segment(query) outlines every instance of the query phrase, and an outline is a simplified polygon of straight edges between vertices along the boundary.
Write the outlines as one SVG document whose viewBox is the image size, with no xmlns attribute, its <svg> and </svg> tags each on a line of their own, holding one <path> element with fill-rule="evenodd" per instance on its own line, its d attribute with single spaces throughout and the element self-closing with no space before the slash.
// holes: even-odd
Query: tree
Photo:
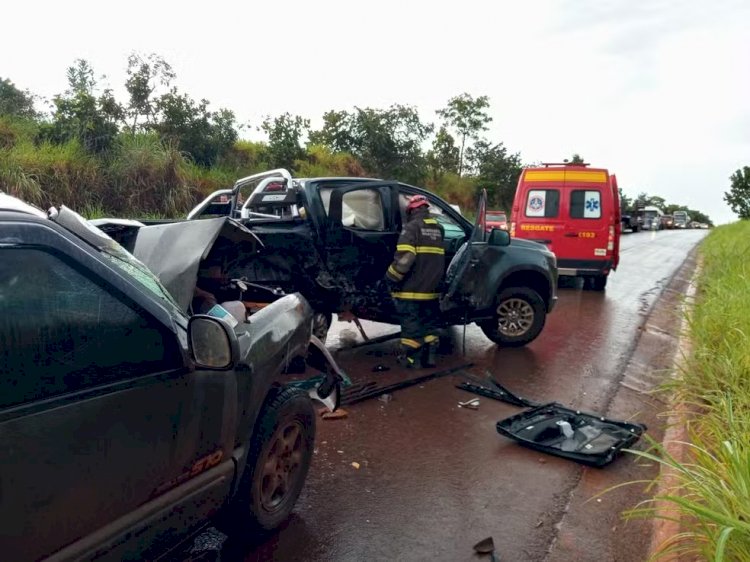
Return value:
<svg viewBox="0 0 750 562">
<path fill-rule="evenodd" d="M 98 153 L 108 150 L 112 145 L 115 137 L 119 131 L 119 122 L 124 118 L 124 110 L 114 97 L 111 90 L 107 88 L 97 97 L 97 83 L 93 69 L 87 61 L 79 59 L 67 70 L 68 90 L 62 95 L 55 96 L 53 103 L 54 109 L 51 123 L 44 125 L 40 131 L 40 138 L 57 143 L 63 143 L 73 139 L 78 139 L 87 151 Z"/>
<path fill-rule="evenodd" d="M 156 111 L 156 101 L 153 96 L 158 87 L 168 88 L 176 75 L 171 66 L 161 57 L 153 53 L 144 58 L 141 54 L 132 53 L 128 58 L 127 78 L 125 83 L 125 87 L 129 94 L 130 98 L 127 110 L 127 115 L 131 123 L 130 128 L 132 134 L 136 133 L 139 117 L 144 116 L 147 124 L 151 123 L 153 117 Z"/>
<path fill-rule="evenodd" d="M 567 163 L 572 164 L 584 164 L 585 162 L 583 158 L 577 153 L 574 153 L 571 158 Z"/>
<path fill-rule="evenodd" d="M 334 151 L 347 151 L 360 161 L 365 170 L 380 177 L 398 178 L 408 182 L 418 183 L 425 177 L 426 161 L 421 147 L 427 136 L 432 130 L 432 125 L 423 123 L 420 119 L 417 110 L 410 106 L 395 104 L 387 109 L 355 108 L 353 112 L 341 111 L 329 111 L 324 116 L 324 124 L 322 130 L 311 133 L 310 138 L 311 142 L 323 145 Z"/>
<path fill-rule="evenodd" d="M 346 152 L 353 153 L 355 146 L 355 127 L 354 116 L 346 111 L 339 111 L 331 110 L 323 114 L 323 127 L 318 131 L 312 131 L 309 135 L 309 145 L 322 145 L 334 152 Z"/>
<path fill-rule="evenodd" d="M 666 200 L 662 197 L 654 195 L 650 197 L 649 201 L 649 205 L 656 207 L 664 213 L 666 206 Z"/>
<path fill-rule="evenodd" d="M 746 166 L 737 170 L 730 176 L 731 185 L 730 190 L 724 193 L 724 199 L 734 213 L 738 215 L 740 219 L 750 219 L 750 166 Z"/>
<path fill-rule="evenodd" d="M 8 79 L 4 79 L 0 78 L 0 115 L 5 115 L 17 117 L 33 119 L 39 116 L 34 107 L 35 97 L 27 90 L 23 91 L 19 89 Z"/>
<path fill-rule="evenodd" d="M 486 111 L 489 107 L 489 99 L 486 95 L 473 98 L 469 93 L 464 93 L 449 100 L 446 107 L 436 112 L 443 120 L 446 125 L 456 130 L 458 136 L 461 140 L 458 171 L 459 177 L 463 174 L 466 139 L 478 139 L 480 133 L 488 129 L 487 124 L 493 120 Z"/>
<path fill-rule="evenodd" d="M 155 120 L 148 127 L 157 132 L 165 142 L 175 144 L 182 151 L 190 154 L 195 162 L 206 167 L 213 165 L 218 158 L 230 150 L 238 136 L 235 126 L 235 114 L 225 108 L 213 113 L 208 109 L 209 101 L 204 99 L 197 103 L 188 95 L 179 93 L 175 87 L 168 92 L 159 97 L 155 104 L 157 115 Z"/>
<path fill-rule="evenodd" d="M 522 170 L 522 166 L 519 154 L 509 154 L 503 143 L 494 144 L 485 139 L 480 139 L 467 151 L 467 160 L 477 177 L 477 188 L 487 190 L 490 204 L 507 209 L 512 205 L 518 181 Z"/>
<path fill-rule="evenodd" d="M 455 146 L 455 141 L 453 137 L 443 125 L 437 133 L 432 145 L 432 149 L 427 154 L 427 165 L 434 179 L 437 179 L 446 173 L 457 173 L 460 159 L 459 148 Z"/>
<path fill-rule="evenodd" d="M 310 124 L 309 120 L 297 115 L 293 116 L 287 112 L 275 118 L 267 117 L 260 126 L 268 136 L 268 151 L 272 167 L 292 168 L 295 162 L 304 158 L 305 152 L 301 144 L 302 136 L 309 130 Z"/>
<path fill-rule="evenodd" d="M 620 202 L 621 214 L 628 214 L 634 203 L 634 200 L 623 193 L 622 188 L 618 188 Z"/>
</svg>

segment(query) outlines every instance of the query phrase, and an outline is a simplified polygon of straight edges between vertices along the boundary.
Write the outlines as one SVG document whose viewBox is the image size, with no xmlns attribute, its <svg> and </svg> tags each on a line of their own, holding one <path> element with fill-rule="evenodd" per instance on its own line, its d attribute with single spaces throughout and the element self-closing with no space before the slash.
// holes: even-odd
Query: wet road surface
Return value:
<svg viewBox="0 0 750 562">
<path fill-rule="evenodd" d="M 588 528 L 618 534 L 619 513 L 606 512 L 607 495 L 595 500 L 590 496 L 612 485 L 638 477 L 638 468 L 633 457 L 623 457 L 606 469 L 586 469 L 574 463 L 526 449 L 498 435 L 494 423 L 522 409 L 484 398 L 476 411 L 457 407 L 457 402 L 474 396 L 455 388 L 460 379 L 449 377 L 397 392 L 388 404 L 375 399 L 344 408 L 350 413 L 345 420 L 319 421 L 314 459 L 306 485 L 292 517 L 281 530 L 262 543 L 238 551 L 228 549 L 222 560 L 243 559 L 247 562 L 263 560 L 477 560 L 470 547 L 479 540 L 492 535 L 501 560 L 634 560 L 643 555 L 640 544 L 617 551 L 617 535 L 610 546 L 574 534 Z M 489 371 L 503 384 L 519 394 L 541 402 L 556 401 L 570 407 L 640 420 L 642 404 L 630 399 L 614 404 L 624 371 L 652 306 L 705 232 L 692 230 L 629 234 L 622 237 L 621 263 L 603 293 L 582 290 L 579 283 L 561 284 L 558 303 L 539 339 L 523 349 L 496 348 L 474 325 L 466 331 L 466 357 L 461 356 L 462 328 L 453 328 L 443 342 L 440 368 L 473 361 L 473 373 Z M 396 367 L 392 343 L 347 350 L 352 340 L 361 341 L 353 324 L 335 323 L 327 340 L 341 365 L 355 381 L 374 380 L 387 384 L 415 374 Z M 394 331 L 395 327 L 362 322 L 370 338 Z M 378 363 L 392 368 L 382 374 L 371 371 Z"/>
</svg>

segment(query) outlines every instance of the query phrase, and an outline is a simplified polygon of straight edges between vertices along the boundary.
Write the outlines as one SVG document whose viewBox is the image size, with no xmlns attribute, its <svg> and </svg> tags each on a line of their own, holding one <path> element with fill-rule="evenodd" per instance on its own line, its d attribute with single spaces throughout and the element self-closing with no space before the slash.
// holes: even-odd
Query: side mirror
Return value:
<svg viewBox="0 0 750 562">
<path fill-rule="evenodd" d="M 213 370 L 227 370 L 233 368 L 239 355 L 239 344 L 237 338 L 229 324 L 217 318 L 205 315 L 197 315 L 190 318 L 188 325 L 188 337 L 190 352 L 197 367 Z"/>
<path fill-rule="evenodd" d="M 508 246 L 511 240 L 510 235 L 508 231 L 496 228 L 493 228 L 491 232 L 487 243 L 491 246 Z"/>
</svg>

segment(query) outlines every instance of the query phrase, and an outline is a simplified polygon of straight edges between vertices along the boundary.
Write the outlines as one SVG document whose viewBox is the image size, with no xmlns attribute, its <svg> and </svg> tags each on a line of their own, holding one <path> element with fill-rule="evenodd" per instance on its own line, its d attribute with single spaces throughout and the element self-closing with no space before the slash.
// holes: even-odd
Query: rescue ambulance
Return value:
<svg viewBox="0 0 750 562">
<path fill-rule="evenodd" d="M 595 290 L 604 290 L 608 276 L 618 266 L 621 226 L 619 194 L 615 175 L 602 168 L 590 168 L 588 164 L 550 164 L 524 169 L 520 177 L 511 213 L 510 233 L 512 237 L 535 241 L 544 244 L 557 255 L 559 275 L 582 277 L 586 286 Z"/>
</svg>

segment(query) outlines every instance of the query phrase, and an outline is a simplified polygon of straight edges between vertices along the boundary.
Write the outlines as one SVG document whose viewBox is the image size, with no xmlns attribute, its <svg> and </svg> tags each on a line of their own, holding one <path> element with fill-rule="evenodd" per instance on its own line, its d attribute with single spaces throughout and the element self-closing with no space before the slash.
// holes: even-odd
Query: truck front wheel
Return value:
<svg viewBox="0 0 750 562">
<path fill-rule="evenodd" d="M 546 316 L 546 309 L 544 301 L 536 291 L 526 287 L 510 287 L 502 290 L 497 297 L 495 306 L 494 317 L 490 320 L 483 321 L 479 325 L 487 337 L 499 345 L 507 347 L 518 347 L 528 344 L 536 338 L 544 327 Z"/>
<path fill-rule="evenodd" d="M 234 528 L 239 523 L 245 531 L 269 531 L 275 529 L 289 516 L 304 485 L 313 454 L 315 431 L 315 415 L 312 403 L 306 393 L 298 389 L 287 388 L 267 400 L 259 416 L 251 442 L 249 455 L 238 492 L 233 502 Z"/>
</svg>

